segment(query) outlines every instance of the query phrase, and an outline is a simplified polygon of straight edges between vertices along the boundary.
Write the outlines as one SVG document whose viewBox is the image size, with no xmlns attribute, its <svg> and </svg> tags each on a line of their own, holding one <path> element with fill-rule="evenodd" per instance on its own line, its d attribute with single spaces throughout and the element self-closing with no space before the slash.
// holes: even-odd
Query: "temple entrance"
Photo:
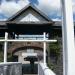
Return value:
<svg viewBox="0 0 75 75">
<path fill-rule="evenodd" d="M 29 74 L 38 74 L 38 58 L 35 56 L 29 56 L 25 58 L 25 62 L 26 60 L 30 62 L 30 63 L 23 64 L 22 67 L 22 72 L 24 75 Z"/>
<path fill-rule="evenodd" d="M 21 11 L 16 15 L 13 17 L 7 20 L 9 21 L 4 24 L 6 24 L 6 28 L 4 32 L 5 34 L 5 39 L 3 39 L 4 45 L 4 62 L 7 62 L 7 52 L 15 56 L 17 56 L 18 60 L 17 58 L 17 62 L 21 63 L 22 65 L 22 73 L 23 75 L 26 74 L 26 75 L 28 74 L 32 75 L 30 74 L 38 74 L 38 66 L 38 61 L 40 66 L 41 65 L 39 68 L 41 69 L 39 69 L 41 72 L 39 72 L 40 73 L 42 72 L 43 73 L 42 70 L 41 66 L 43 67 L 45 64 L 46 66 L 46 58 L 47 54 L 46 54 L 48 46 L 48 43 L 51 42 L 55 42 L 58 40 L 50 40 L 50 39 L 52 32 L 53 27 L 51 26 L 55 23 L 47 17 L 47 16 L 42 13 L 35 7 L 32 6 L 34 5 L 28 5 L 27 8 L 24 8 L 23 11 Z"/>
<path fill-rule="evenodd" d="M 39 47 L 37 50 L 30 48 L 32 49 L 28 48 L 30 49 L 25 49 L 24 47 L 24 50 L 19 50 L 13 54 L 15 55 L 13 56 L 17 56 L 18 58 L 18 62 L 22 63 L 22 71 L 23 75 L 32 74 L 38 74 L 38 65 L 39 61 L 42 62 L 43 62 L 43 51 L 41 50 L 39 50 Z M 23 49 L 22 47 L 21 49 Z"/>
<path fill-rule="evenodd" d="M 44 54 L 45 54 L 45 56 L 47 56 L 47 54 L 45 54 L 46 53 L 46 49 L 48 48 L 48 44 L 46 44 L 46 42 L 43 43 L 41 40 L 44 40 L 44 39 L 48 40 L 49 36 L 48 34 L 46 34 L 45 33 L 41 35 L 41 34 L 25 35 L 25 34 L 17 34 L 15 33 L 15 35 L 14 36 L 16 37 L 14 38 L 15 40 L 19 40 L 14 42 L 12 41 L 10 46 L 9 49 L 8 49 L 9 53 L 12 53 L 13 54 L 13 56 L 17 56 L 17 62 L 19 62 L 22 63 L 22 73 L 23 75 L 27 75 L 27 74 L 38 74 L 38 64 L 39 62 L 43 63 L 43 62 L 46 62 L 46 57 L 44 57 Z M 25 41 L 25 40 L 28 40 L 28 41 Z M 22 41 L 22 40 L 24 40 Z M 10 38 L 11 39 L 11 38 Z M 20 41 L 21 40 L 21 41 Z M 38 41 L 37 40 L 38 40 Z M 19 42 L 18 42 L 19 41 Z M 47 47 L 47 48 L 46 48 Z M 46 49 L 45 49 L 46 48 Z M 45 49 L 45 50 L 44 49 Z M 15 58 L 14 59 L 15 59 Z"/>
<path fill-rule="evenodd" d="M 44 39 L 42 40 L 25 40 L 21 39 L 23 40 L 14 39 L 15 38 L 13 33 L 10 33 L 15 31 L 16 33 L 20 31 L 19 30 L 22 32 L 27 33 L 31 33 L 29 32 L 33 31 L 31 32 L 36 34 L 37 33 L 46 32 L 46 33 L 50 32 L 50 28 L 59 29 L 60 26 L 58 25 L 54 26 L 54 22 L 51 20 L 39 10 L 34 6 L 30 5 L 28 5 L 28 6 L 21 10 L 17 13 L 15 14 L 6 21 L 1 22 L 3 21 L 1 21 L 0 25 L 1 29 L 0 30 L 2 35 L 4 35 L 5 32 L 5 38 L 0 39 L 0 42 L 4 42 L 4 62 L 3 64 L 7 64 L 5 66 L 9 64 L 7 61 L 7 50 L 8 42 L 41 42 L 39 41 L 43 42 L 44 47 L 43 52 L 44 50 L 44 60 L 43 65 L 45 65 L 46 61 L 46 42 L 54 42 L 52 41 L 54 40 L 52 40 L 46 39 L 44 35 Z M 63 65 L 64 63 L 63 68 L 63 74 L 66 75 L 75 75 L 75 63 L 74 56 L 75 58 L 74 42 L 74 33 L 73 18 L 72 8 L 72 4 L 71 0 L 61 0 L 62 5 L 62 9 L 63 13 L 62 14 L 62 24 L 63 22 L 62 26 L 63 40 L 63 61 L 64 61 Z M 46 74 L 45 72 L 44 75 L 55 75 L 54 73 L 49 70 L 44 69 L 42 73 L 46 70 Z M 3 72 L 2 73 L 0 72 L 1 75 L 5 74 L 4 75 L 8 74 L 6 70 L 5 71 L 5 72 L 3 71 L 4 69 L 1 67 Z M 13 39 L 9 39 L 8 37 L 8 33 L 13 35 L 12 36 L 11 38 L 13 38 Z M 14 74 L 14 73 L 11 74 L 17 75 L 21 75 L 21 73 Z M 32 25 L 38 25 L 36 26 L 30 26 Z M 55 39 L 54 43 L 55 42 L 57 41 Z M 52 36 L 52 32 L 50 35 Z M 30 58 L 28 57 L 28 59 L 32 59 Z M 20 71 L 18 70 L 20 72 L 22 71 L 20 69 Z M 43 30 L 43 31 L 40 30 L 44 29 Z M 30 62 L 33 63 L 33 61 Z M 12 68 L 15 69 L 15 68 L 16 67 Z M 13 70 L 12 70 L 13 72 L 15 71 Z M 0 65 L 3 66 L 2 64 Z M 41 75 L 40 73 L 39 75 Z M 48 72 L 50 73 L 47 73 Z M 53 74 L 50 74 L 51 73 Z"/>
<path fill-rule="evenodd" d="M 31 34 L 27 35 L 23 34 L 12 33 L 14 34 L 14 38 L 12 40 L 16 40 L 14 41 L 10 41 L 12 42 L 9 44 L 11 44 L 8 50 L 8 52 L 13 54 L 13 56 L 17 56 L 17 62 L 23 63 L 22 64 L 22 73 L 23 75 L 32 74 L 38 74 L 39 70 L 38 67 L 39 69 L 38 64 L 39 62 L 44 63 L 46 63 L 47 58 L 46 60 L 47 53 L 46 55 L 49 44 L 45 42 L 56 42 L 56 40 L 49 40 L 49 34 L 44 32 L 43 34 L 35 34 L 29 35 Z M 11 40 L 11 37 L 10 39 Z"/>
</svg>

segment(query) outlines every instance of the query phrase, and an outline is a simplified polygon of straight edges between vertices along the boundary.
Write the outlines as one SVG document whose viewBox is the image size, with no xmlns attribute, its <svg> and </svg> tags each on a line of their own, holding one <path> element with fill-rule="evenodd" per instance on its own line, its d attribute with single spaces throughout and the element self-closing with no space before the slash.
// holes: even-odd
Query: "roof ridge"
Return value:
<svg viewBox="0 0 75 75">
<path fill-rule="evenodd" d="M 37 12 L 39 14 L 48 21 L 52 21 L 48 16 L 39 9 L 34 5 L 30 3 L 29 4 L 20 10 L 16 13 L 10 17 L 9 17 L 7 21 L 11 21 L 15 19 L 15 18 L 19 16 L 19 14 L 23 14 L 21 13 L 23 12 L 29 8 L 30 7 L 36 11 L 34 12 Z"/>
</svg>

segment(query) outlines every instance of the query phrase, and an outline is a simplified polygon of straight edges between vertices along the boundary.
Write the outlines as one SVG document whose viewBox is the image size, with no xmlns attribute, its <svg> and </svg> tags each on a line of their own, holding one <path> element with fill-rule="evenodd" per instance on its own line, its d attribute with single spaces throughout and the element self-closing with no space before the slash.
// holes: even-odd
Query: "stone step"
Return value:
<svg viewBox="0 0 75 75">
<path fill-rule="evenodd" d="M 37 74 L 22 74 L 25 75 L 39 75 Z"/>
</svg>

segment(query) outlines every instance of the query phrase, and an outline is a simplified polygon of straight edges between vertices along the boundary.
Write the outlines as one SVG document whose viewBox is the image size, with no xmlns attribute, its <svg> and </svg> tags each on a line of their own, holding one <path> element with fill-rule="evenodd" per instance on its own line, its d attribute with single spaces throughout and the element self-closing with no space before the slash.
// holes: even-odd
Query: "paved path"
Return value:
<svg viewBox="0 0 75 75">
<path fill-rule="evenodd" d="M 25 75 L 39 75 L 37 74 L 22 74 Z"/>
</svg>

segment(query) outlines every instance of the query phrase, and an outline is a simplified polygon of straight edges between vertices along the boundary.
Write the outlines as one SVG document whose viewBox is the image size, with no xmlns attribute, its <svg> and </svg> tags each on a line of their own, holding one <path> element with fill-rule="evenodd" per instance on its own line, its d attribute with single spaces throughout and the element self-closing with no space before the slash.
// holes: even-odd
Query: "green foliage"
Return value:
<svg viewBox="0 0 75 75">
<path fill-rule="evenodd" d="M 3 62 L 4 56 L 4 50 L 2 49 L 3 45 L 3 42 L 0 42 L 0 62 Z M 9 61 L 13 60 L 12 59 L 12 55 L 8 53 L 7 56 L 8 56 L 7 59 Z"/>
<path fill-rule="evenodd" d="M 59 38 L 55 38 L 57 39 L 57 42 L 53 43 L 50 43 L 49 46 L 49 51 L 48 49 L 49 54 L 51 54 L 49 57 L 48 62 L 47 64 L 49 68 L 53 70 L 56 69 L 57 65 L 57 62 L 60 55 L 60 51 L 61 47 L 60 43 Z M 52 54 L 53 56 L 55 59 L 55 63 L 53 63 L 50 61 L 50 57 Z"/>
<path fill-rule="evenodd" d="M 12 62 L 12 54 L 10 53 L 6 54 L 9 56 L 7 58 L 8 62 Z"/>
<path fill-rule="evenodd" d="M 57 42 L 53 43 L 51 43 L 49 44 L 49 48 L 50 52 L 49 50 L 50 54 L 53 53 L 53 54 L 56 58 L 57 60 L 60 54 L 60 50 L 61 48 L 60 43 L 58 38 L 57 37 Z"/>
<path fill-rule="evenodd" d="M 0 42 L 0 62 L 3 62 L 3 56 L 4 58 L 3 54 L 2 45 L 3 47 L 3 42 Z"/>
<path fill-rule="evenodd" d="M 0 62 L 3 62 L 3 53 L 4 52 L 0 51 Z"/>
<path fill-rule="evenodd" d="M 50 69 L 53 70 L 56 68 L 56 65 L 52 63 L 50 63 L 48 62 L 47 64 Z"/>
</svg>

